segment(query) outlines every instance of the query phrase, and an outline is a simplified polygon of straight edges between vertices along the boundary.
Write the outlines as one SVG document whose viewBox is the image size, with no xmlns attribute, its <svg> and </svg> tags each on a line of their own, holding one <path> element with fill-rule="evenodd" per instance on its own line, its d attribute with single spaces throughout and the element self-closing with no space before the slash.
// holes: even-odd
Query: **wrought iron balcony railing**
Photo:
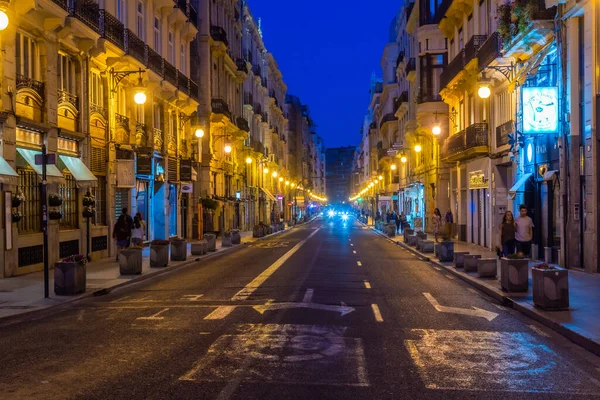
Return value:
<svg viewBox="0 0 600 400">
<path fill-rule="evenodd" d="M 239 129 L 246 132 L 249 132 L 250 130 L 248 122 L 245 118 L 241 117 L 238 117 L 236 122 Z"/>
<path fill-rule="evenodd" d="M 189 82 L 189 94 L 191 98 L 197 101 L 199 101 L 199 87 L 197 83 L 194 80 L 190 79 Z"/>
<path fill-rule="evenodd" d="M 62 104 L 67 103 L 72 105 L 75 109 L 79 110 L 79 103 L 78 98 L 77 96 L 66 91 L 58 89 L 58 105 Z"/>
<path fill-rule="evenodd" d="M 75 17 L 91 28 L 97 32 L 99 32 L 100 11 L 97 1 L 91 0 L 71 0 L 69 11 L 70 15 Z"/>
<path fill-rule="evenodd" d="M 189 79 L 183 74 L 178 71 L 177 72 L 177 89 L 187 94 L 189 94 Z"/>
<path fill-rule="evenodd" d="M 238 70 L 247 74 L 248 73 L 248 69 L 246 60 L 242 58 L 238 58 L 236 61 L 237 68 Z"/>
<path fill-rule="evenodd" d="M 164 79 L 175 86 L 177 86 L 178 82 L 177 78 L 178 76 L 178 72 L 175 66 L 174 66 L 165 60 L 163 58 L 164 78 Z"/>
<path fill-rule="evenodd" d="M 404 51 L 400 51 L 396 61 L 396 66 L 398 69 L 399 64 L 404 61 L 405 56 L 405 52 Z"/>
<path fill-rule="evenodd" d="M 163 142 L 164 144 L 163 134 L 162 130 L 157 128 L 153 128 L 153 137 L 154 147 L 156 151 L 162 152 L 163 150 Z"/>
<path fill-rule="evenodd" d="M 52 0 L 54 3 L 58 5 L 66 11 L 70 10 L 69 9 L 68 2 L 67 0 Z"/>
<path fill-rule="evenodd" d="M 407 64 L 406 68 L 406 72 L 407 74 L 411 72 L 416 70 L 416 62 L 415 58 L 410 58 Z"/>
<path fill-rule="evenodd" d="M 395 113 L 389 113 L 383 116 L 381 123 L 383 123 L 382 124 L 387 122 L 396 121 L 397 121 L 397 119 L 394 114 Z"/>
<path fill-rule="evenodd" d="M 221 27 L 219 26 L 211 25 L 210 30 L 211 37 L 216 41 L 221 42 L 223 42 L 227 47 L 228 45 L 227 34 L 225 30 Z"/>
<path fill-rule="evenodd" d="M 478 52 L 481 46 L 483 45 L 487 38 L 487 35 L 473 35 L 466 45 L 464 49 L 464 65 L 466 65 L 473 59 L 478 56 Z"/>
<path fill-rule="evenodd" d="M 20 74 L 17 74 L 17 90 L 28 88 L 32 90 L 37 93 L 42 100 L 46 99 L 45 98 L 45 83 L 41 82 Z"/>
<path fill-rule="evenodd" d="M 148 48 L 147 50 L 148 54 L 148 67 L 153 71 L 160 75 L 162 78 L 163 74 L 163 58 L 155 51 L 149 47 Z"/>
<path fill-rule="evenodd" d="M 261 73 L 262 73 L 260 65 L 253 65 L 252 70 L 253 74 L 256 76 L 261 77 Z"/>
<path fill-rule="evenodd" d="M 480 71 L 481 71 L 497 58 L 501 56 L 502 45 L 502 41 L 499 32 L 494 32 L 481 46 L 477 54 L 478 60 L 478 66 Z"/>
<path fill-rule="evenodd" d="M 249 92 L 244 92 L 244 105 L 253 105 L 254 101 L 253 100 L 253 94 Z"/>
<path fill-rule="evenodd" d="M 135 141 L 137 146 L 143 147 L 147 147 L 148 145 L 148 137 L 147 128 L 146 124 L 138 122 L 136 124 L 136 130 L 135 135 L 136 133 Z"/>
<path fill-rule="evenodd" d="M 471 125 L 464 130 L 454 135 L 452 135 L 445 140 L 442 150 L 442 157 L 444 158 L 452 156 L 459 158 L 460 154 L 469 150 L 480 147 L 486 147 L 485 153 L 487 151 L 487 147 L 489 143 L 488 136 L 488 130 L 487 123 L 476 123 Z M 470 152 L 465 154 L 465 158 L 474 155 Z"/>
<path fill-rule="evenodd" d="M 212 112 L 215 114 L 222 114 L 231 119 L 231 114 L 227 103 L 224 99 L 214 98 L 216 99 L 212 99 L 211 104 Z"/>
<path fill-rule="evenodd" d="M 108 119 L 108 113 L 107 109 L 101 106 L 91 103 L 90 104 L 90 113 L 96 113 L 100 115 L 106 120 Z"/>
<path fill-rule="evenodd" d="M 124 25 L 114 16 L 102 8 L 99 12 L 99 32 L 102 37 L 110 42 L 123 49 L 125 48 L 124 39 Z"/>
<path fill-rule="evenodd" d="M 467 149 L 474 147 L 483 146 L 488 146 L 488 123 L 475 123 L 466 128 L 466 132 L 465 143 Z"/>
<path fill-rule="evenodd" d="M 416 100 L 418 104 L 429 102 L 438 102 L 442 101 L 442 99 L 440 95 L 435 93 L 427 92 L 423 92 L 418 95 Z"/>
<path fill-rule="evenodd" d="M 129 123 L 129 118 L 126 116 L 116 113 L 115 116 L 116 124 L 119 128 L 120 127 L 129 132 L 130 128 Z"/>
<path fill-rule="evenodd" d="M 126 54 L 130 55 L 145 65 L 147 65 L 148 56 L 147 49 L 147 45 L 129 29 L 125 29 L 125 33 L 124 42 L 125 47 L 124 49 Z"/>
<path fill-rule="evenodd" d="M 440 75 L 440 87 L 445 88 L 450 82 L 463 68 L 465 64 L 464 61 L 464 49 L 459 52 L 456 56 L 447 66 Z"/>
<path fill-rule="evenodd" d="M 454 155 L 464 151 L 466 149 L 465 142 L 465 132 L 464 130 L 448 137 L 444 142 L 442 150 L 442 157 L 446 157 Z"/>
</svg>

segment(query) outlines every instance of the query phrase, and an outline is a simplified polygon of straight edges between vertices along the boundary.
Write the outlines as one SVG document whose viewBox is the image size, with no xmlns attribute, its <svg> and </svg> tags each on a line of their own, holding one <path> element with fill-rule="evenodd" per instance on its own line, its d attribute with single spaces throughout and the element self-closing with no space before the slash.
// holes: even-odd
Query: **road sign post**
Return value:
<svg viewBox="0 0 600 400">
<path fill-rule="evenodd" d="M 49 273 L 48 252 L 47 207 L 47 163 L 55 164 L 55 154 L 48 155 L 45 143 L 42 147 L 42 155 L 35 155 L 35 165 L 42 165 L 42 181 L 40 185 L 41 222 L 43 234 L 43 251 L 44 273 L 44 292 L 45 298 L 49 298 Z"/>
</svg>

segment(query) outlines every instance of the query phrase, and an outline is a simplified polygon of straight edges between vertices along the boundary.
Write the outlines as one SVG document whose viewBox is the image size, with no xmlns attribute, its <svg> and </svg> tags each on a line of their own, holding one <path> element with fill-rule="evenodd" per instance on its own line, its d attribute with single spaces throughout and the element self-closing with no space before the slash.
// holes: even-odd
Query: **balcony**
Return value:
<svg viewBox="0 0 600 400">
<path fill-rule="evenodd" d="M 394 100 L 394 112 L 395 116 L 399 119 L 402 118 L 402 114 L 408 110 L 408 104 L 409 98 L 408 91 L 403 91 L 400 95 L 399 97 Z"/>
<path fill-rule="evenodd" d="M 135 142 L 136 146 L 143 147 L 147 147 L 148 145 L 148 137 L 147 128 L 145 124 L 137 122 L 136 125 L 135 138 Z"/>
<path fill-rule="evenodd" d="M 76 110 L 79 110 L 79 104 L 78 97 L 75 95 L 65 91 L 59 89 L 58 92 L 58 105 L 68 104 L 69 105 Z"/>
<path fill-rule="evenodd" d="M 221 27 L 219 26 L 211 25 L 210 29 L 210 33 L 213 40 L 219 42 L 221 42 L 228 46 L 227 34 L 225 30 Z"/>
<path fill-rule="evenodd" d="M 52 1 L 63 9 L 63 10 L 68 11 L 69 7 L 68 6 L 68 1 L 66 0 L 52 0 Z"/>
<path fill-rule="evenodd" d="M 514 57 L 521 61 L 526 61 L 540 49 L 544 47 L 554 39 L 554 20 L 556 16 L 556 6 L 546 9 L 546 4 L 544 0 L 524 0 L 518 3 L 519 9 L 517 9 L 515 4 L 511 3 L 503 5 L 498 8 L 498 28 L 504 47 L 504 57 Z"/>
<path fill-rule="evenodd" d="M 440 77 L 440 88 L 446 88 L 451 81 L 461 72 L 465 64 L 464 61 L 464 48 L 456 56 L 447 66 L 441 74 Z"/>
<path fill-rule="evenodd" d="M 125 47 L 124 42 L 124 25 L 115 17 L 103 9 L 99 10 L 99 32 L 102 38 L 107 40 L 122 49 Z"/>
<path fill-rule="evenodd" d="M 237 70 L 246 74 L 248 74 L 248 69 L 246 60 L 242 58 L 237 58 L 236 61 Z"/>
<path fill-rule="evenodd" d="M 45 83 L 30 78 L 20 74 L 17 74 L 17 82 L 16 84 L 17 90 L 25 89 L 29 89 L 35 92 L 43 102 L 45 98 Z"/>
<path fill-rule="evenodd" d="M 163 75 L 163 58 L 155 51 L 149 47 L 148 46 L 147 52 L 148 50 L 148 67 L 153 71 L 162 77 Z"/>
<path fill-rule="evenodd" d="M 91 0 L 73 0 L 71 4 L 69 9 L 70 15 L 75 17 L 94 30 L 94 31 L 99 32 L 99 22 L 100 18 L 99 7 L 97 1 Z"/>
<path fill-rule="evenodd" d="M 406 69 L 407 79 L 410 81 L 414 81 L 416 77 L 416 59 L 414 58 L 410 58 L 407 64 Z"/>
<path fill-rule="evenodd" d="M 489 150 L 488 145 L 488 132 L 487 123 L 476 123 L 466 128 L 467 129 L 449 137 L 445 140 L 442 149 L 442 158 L 446 161 L 462 161 L 488 154 Z"/>
<path fill-rule="evenodd" d="M 431 102 L 441 102 L 442 100 L 441 96 L 438 94 L 427 92 L 420 92 L 416 99 L 417 104 L 421 104 Z"/>
<path fill-rule="evenodd" d="M 394 114 L 395 113 L 389 113 L 383 116 L 385 117 L 382 118 L 381 125 L 382 125 L 388 122 L 397 121 L 397 119 Z"/>
<path fill-rule="evenodd" d="M 264 77 L 261 79 L 261 83 L 264 88 L 268 88 L 268 79 L 265 77 Z"/>
<path fill-rule="evenodd" d="M 231 114 L 228 105 L 226 101 L 222 99 L 212 99 L 211 103 L 212 113 L 217 114 L 221 114 L 225 116 L 230 119 L 231 119 Z"/>
<path fill-rule="evenodd" d="M 189 79 L 183 74 L 179 72 L 177 74 L 177 89 L 180 91 L 185 93 L 189 95 Z"/>
<path fill-rule="evenodd" d="M 479 49 L 483 45 L 487 38 L 487 35 L 473 35 L 469 41 L 466 45 L 464 49 L 464 66 L 465 66 L 478 56 Z"/>
<path fill-rule="evenodd" d="M 199 87 L 197 83 L 192 79 L 190 79 L 189 82 L 189 94 L 191 98 L 197 101 L 199 101 Z"/>
<path fill-rule="evenodd" d="M 157 151 L 162 152 L 163 150 L 164 139 L 163 138 L 163 133 L 161 129 L 155 128 L 153 130 L 153 135 L 154 149 Z"/>
<path fill-rule="evenodd" d="M 501 57 L 502 45 L 500 34 L 498 32 L 494 32 L 480 47 L 477 55 L 478 59 L 478 63 L 479 71 L 482 71 L 493 62 L 497 58 Z"/>
<path fill-rule="evenodd" d="M 397 69 L 401 69 L 400 66 L 400 64 L 404 62 L 405 57 L 405 53 L 404 51 L 400 51 L 396 61 L 396 67 Z"/>
<path fill-rule="evenodd" d="M 108 110 L 105 108 L 101 106 L 92 103 L 91 102 L 89 106 L 90 108 L 90 114 L 96 113 L 103 117 L 106 120 L 108 120 Z"/>
<path fill-rule="evenodd" d="M 261 73 L 262 73 L 260 65 L 255 65 L 252 67 L 252 71 L 255 77 L 261 77 Z"/>
<path fill-rule="evenodd" d="M 264 155 L 265 151 L 265 149 L 263 143 L 256 141 L 252 143 L 252 147 L 255 152 L 259 153 Z"/>
<path fill-rule="evenodd" d="M 163 58 L 164 78 L 165 80 L 170 83 L 177 87 L 178 83 L 178 72 L 176 68 L 171 64 L 165 60 Z"/>
<path fill-rule="evenodd" d="M 142 64 L 147 65 L 148 56 L 146 44 L 129 29 L 125 29 L 124 44 L 124 49 L 126 54 L 131 56 L 142 63 Z"/>
<path fill-rule="evenodd" d="M 174 4 L 174 8 L 180 9 L 184 15 L 188 18 L 186 22 L 190 22 L 197 27 L 197 12 L 190 3 L 189 0 L 173 0 Z"/>
<path fill-rule="evenodd" d="M 130 145 L 130 135 L 129 118 L 123 115 L 119 114 L 115 114 L 115 120 L 117 129 L 116 136 L 116 142 L 119 144 Z"/>
<path fill-rule="evenodd" d="M 175 153 L 177 149 L 177 141 L 176 132 L 173 128 L 172 130 L 169 130 L 167 137 L 167 149 L 168 153 Z"/>
<path fill-rule="evenodd" d="M 254 102 L 253 99 L 253 94 L 249 92 L 244 92 L 244 105 L 248 105 L 252 106 Z"/>
<path fill-rule="evenodd" d="M 242 117 L 238 117 L 236 122 L 239 129 L 246 132 L 250 132 L 250 130 L 248 122 L 246 119 Z"/>
</svg>

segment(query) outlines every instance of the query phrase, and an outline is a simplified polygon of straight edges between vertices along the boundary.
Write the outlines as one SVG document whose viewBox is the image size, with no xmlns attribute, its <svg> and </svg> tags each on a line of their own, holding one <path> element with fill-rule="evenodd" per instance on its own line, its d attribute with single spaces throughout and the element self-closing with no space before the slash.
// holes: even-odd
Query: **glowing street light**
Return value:
<svg viewBox="0 0 600 400">
<path fill-rule="evenodd" d="M 417 146 L 416 144 L 414 148 L 415 152 L 417 152 L 418 153 L 422 151 L 422 146 L 419 144 L 417 144 Z"/>
<path fill-rule="evenodd" d="M 231 153 L 232 149 L 232 148 L 231 144 L 227 143 L 226 143 L 224 147 L 225 154 L 226 152 L 227 154 Z"/>
<path fill-rule="evenodd" d="M 247 157 L 246 159 L 246 163 L 249 164 L 251 164 L 253 161 L 251 157 Z"/>
<path fill-rule="evenodd" d="M 407 161 L 407 157 L 404 155 L 401 156 L 401 161 L 402 163 L 406 163 Z"/>
<path fill-rule="evenodd" d="M 278 175 L 279 174 L 275 171 L 273 171 L 272 176 L 272 177 L 276 178 Z"/>
<path fill-rule="evenodd" d="M 264 168 L 263 171 L 263 173 L 267 174 L 269 171 L 269 169 L 268 168 Z"/>
<path fill-rule="evenodd" d="M 441 128 L 437 123 L 432 129 L 432 133 L 435 135 L 439 135 L 441 132 Z"/>
<path fill-rule="evenodd" d="M 491 94 L 491 90 L 489 86 L 489 84 L 481 82 L 478 90 L 478 94 L 481 99 L 485 99 L 489 98 Z"/>
<path fill-rule="evenodd" d="M 391 168 L 392 171 L 396 170 L 397 167 L 396 164 L 392 164 L 390 168 Z"/>
<path fill-rule="evenodd" d="M 198 138 L 202 138 L 204 135 L 205 134 L 203 129 L 201 128 L 197 128 L 195 131 L 195 136 Z"/>
</svg>

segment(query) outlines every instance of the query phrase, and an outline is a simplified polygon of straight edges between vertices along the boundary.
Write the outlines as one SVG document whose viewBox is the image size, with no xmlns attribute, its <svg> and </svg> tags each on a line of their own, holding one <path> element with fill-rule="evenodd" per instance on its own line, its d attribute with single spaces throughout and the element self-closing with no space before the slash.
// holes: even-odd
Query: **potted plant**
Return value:
<svg viewBox="0 0 600 400">
<path fill-rule="evenodd" d="M 206 234 L 205 237 L 205 239 L 207 243 L 207 251 L 214 252 L 216 251 L 216 235 L 214 234 Z"/>
<path fill-rule="evenodd" d="M 119 266 L 121 275 L 140 274 L 142 273 L 142 253 L 143 247 L 139 246 L 133 246 L 133 247 L 126 249 L 121 250 L 119 254 Z"/>
<path fill-rule="evenodd" d="M 232 234 L 230 230 L 226 230 L 223 234 L 222 239 L 222 247 L 232 247 Z"/>
<path fill-rule="evenodd" d="M 84 292 L 86 288 L 86 268 L 87 258 L 81 254 L 77 254 L 68 257 L 59 262 L 56 262 L 54 266 L 54 290 L 56 295 L 74 295 Z"/>
<path fill-rule="evenodd" d="M 160 239 L 156 239 L 151 242 L 150 247 L 150 267 L 165 267 L 168 265 L 169 257 L 169 246 L 170 242 L 167 240 Z"/>
<path fill-rule="evenodd" d="M 12 218 L 11 218 L 13 223 L 17 223 L 23 218 L 23 214 L 19 211 L 15 211 L 13 212 L 12 213 Z"/>
<path fill-rule="evenodd" d="M 15 208 L 19 207 L 25 200 L 25 198 L 24 194 L 20 191 L 19 192 L 13 195 L 11 203 L 12 203 L 12 207 Z"/>
<path fill-rule="evenodd" d="M 185 261 L 187 258 L 187 243 L 184 239 L 177 237 L 170 239 L 171 245 L 171 261 Z"/>
<path fill-rule="evenodd" d="M 82 214 L 84 218 L 91 218 L 94 216 L 95 212 L 95 211 L 94 207 L 90 206 L 84 206 L 84 210 L 83 210 Z"/>
<path fill-rule="evenodd" d="M 240 232 L 238 229 L 234 229 L 231 231 L 232 237 L 232 245 L 241 244 L 241 237 Z"/>
<path fill-rule="evenodd" d="M 63 214 L 61 210 L 59 209 L 49 210 L 48 216 L 50 220 L 60 220 L 63 216 Z"/>
<path fill-rule="evenodd" d="M 51 193 L 48 197 L 48 205 L 51 207 L 59 207 L 62 205 L 63 201 L 63 199 L 59 194 L 55 193 Z"/>
<path fill-rule="evenodd" d="M 91 207 L 95 206 L 95 198 L 89 191 L 84 195 L 83 200 L 83 206 L 88 207 L 88 206 Z"/>
<path fill-rule="evenodd" d="M 565 309 L 569 308 L 569 295 L 568 270 L 552 266 L 545 263 L 541 263 L 532 268 L 532 285 L 534 306 L 549 310 Z"/>
<path fill-rule="evenodd" d="M 501 275 L 500 280 L 502 289 L 511 292 L 528 292 L 529 278 L 528 271 L 529 259 L 521 254 L 513 254 L 501 259 Z"/>
</svg>

